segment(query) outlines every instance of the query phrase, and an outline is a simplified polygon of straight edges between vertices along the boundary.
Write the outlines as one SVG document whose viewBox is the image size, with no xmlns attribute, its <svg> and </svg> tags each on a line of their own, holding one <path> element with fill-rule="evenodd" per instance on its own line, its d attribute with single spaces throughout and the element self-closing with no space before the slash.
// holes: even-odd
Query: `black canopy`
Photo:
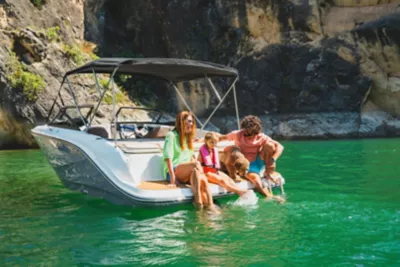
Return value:
<svg viewBox="0 0 400 267">
<path fill-rule="evenodd" d="M 97 73 L 111 73 L 118 67 L 117 73 L 149 75 L 159 77 L 167 80 L 176 82 L 190 80 L 203 77 L 206 75 L 209 77 L 216 76 L 235 77 L 239 75 L 236 69 L 217 64 L 206 62 L 183 59 L 167 58 L 103 58 L 88 63 L 74 70 L 67 72 L 65 76 L 82 73 L 91 73 L 94 71 Z"/>
</svg>

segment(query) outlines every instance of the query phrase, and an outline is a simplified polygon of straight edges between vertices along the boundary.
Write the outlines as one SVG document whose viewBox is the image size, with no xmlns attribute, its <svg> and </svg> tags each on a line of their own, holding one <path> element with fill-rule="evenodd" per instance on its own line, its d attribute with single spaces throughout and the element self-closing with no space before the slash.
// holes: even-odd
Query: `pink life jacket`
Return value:
<svg viewBox="0 0 400 267">
<path fill-rule="evenodd" d="M 218 154 L 218 152 L 216 148 L 213 148 L 213 158 L 211 158 L 210 154 L 206 145 L 205 144 L 199 148 L 201 149 L 199 150 L 202 156 L 204 166 L 211 167 L 216 169 L 220 169 L 220 164 Z"/>
</svg>

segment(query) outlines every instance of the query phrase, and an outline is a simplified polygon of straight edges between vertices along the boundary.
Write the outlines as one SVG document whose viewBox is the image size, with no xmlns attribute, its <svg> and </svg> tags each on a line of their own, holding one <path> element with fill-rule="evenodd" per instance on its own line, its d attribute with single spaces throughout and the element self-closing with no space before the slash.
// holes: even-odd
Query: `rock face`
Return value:
<svg viewBox="0 0 400 267">
<path fill-rule="evenodd" d="M 237 87 L 241 114 L 270 114 L 274 116 L 284 113 L 308 118 L 315 117 L 319 113 L 337 114 L 349 112 L 362 115 L 363 104 L 369 101 L 389 117 L 384 120 L 377 115 L 376 120 L 385 128 L 386 119 L 400 117 L 399 77 L 400 1 L 352 1 L 348 0 L 326 1 L 313 1 L 285 0 L 280 1 L 231 1 L 227 2 L 213 1 L 171 1 L 167 3 L 152 1 L 126 1 L 119 6 L 107 1 L 104 7 L 107 23 L 104 31 L 106 38 L 104 39 L 106 52 L 130 50 L 145 56 L 182 57 L 212 61 L 237 67 L 240 74 L 240 81 Z M 188 102 L 201 114 L 208 114 L 217 100 L 207 88 L 202 95 L 198 87 L 204 88 L 204 84 L 193 84 L 189 87 L 180 87 Z M 226 110 L 219 115 L 232 114 L 233 99 L 224 106 Z M 393 131 L 371 131 L 370 136 L 392 135 Z M 179 102 L 171 103 L 179 109 L 183 106 Z M 365 132 L 359 136 L 369 136 Z M 285 137 L 285 133 L 276 135 Z"/>
<path fill-rule="evenodd" d="M 31 143 L 25 138 L 14 138 L 19 130 L 28 132 L 33 125 L 44 122 L 65 72 L 90 59 L 89 55 L 96 45 L 100 56 L 151 57 L 177 57 L 210 61 L 236 67 L 241 75 L 237 88 L 240 111 L 242 115 L 250 113 L 263 116 L 267 129 L 272 129 L 270 134 L 282 138 L 315 138 L 389 136 L 399 135 L 400 99 L 400 1 L 304 0 L 256 1 L 177 0 L 171 1 L 140 0 L 114 1 L 109 0 L 46 1 L 39 8 L 28 1 L 5 0 L 0 3 L 0 35 L 3 41 L 0 47 L 0 107 L 3 118 L 7 117 L 7 127 L 0 125 L 2 140 L 13 140 L 7 143 Z M 34 101 L 25 97 L 22 88 L 13 88 L 10 79 L 10 67 L 13 51 L 18 60 L 25 63 L 25 70 L 44 78 L 45 88 Z M 178 85 L 187 102 L 204 118 L 218 101 L 211 89 L 204 89 L 208 84 L 204 81 Z M 161 103 L 173 112 L 184 106 L 176 97 L 166 94 L 162 85 L 156 83 L 141 91 L 128 84 L 126 88 L 132 100 L 145 96 L 149 103 Z M 80 85 L 75 93 L 78 100 L 96 99 L 91 79 L 78 78 L 73 82 Z M 233 99 L 228 99 L 214 124 L 223 129 L 229 130 L 232 123 L 227 121 L 233 113 Z M 63 97 L 71 102 L 71 95 L 63 90 Z M 87 54 L 76 54 L 74 47 L 78 47 Z M 216 79 L 216 83 L 225 87 L 226 82 Z"/>
</svg>

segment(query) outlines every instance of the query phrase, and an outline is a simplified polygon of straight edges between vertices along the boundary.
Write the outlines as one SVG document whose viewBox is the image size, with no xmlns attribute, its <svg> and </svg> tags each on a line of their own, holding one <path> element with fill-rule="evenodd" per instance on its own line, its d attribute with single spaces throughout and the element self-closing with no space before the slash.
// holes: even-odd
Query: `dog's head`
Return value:
<svg viewBox="0 0 400 267">
<path fill-rule="evenodd" d="M 247 173 L 249 168 L 249 161 L 243 156 L 244 157 L 239 157 L 235 162 L 234 164 L 236 171 L 240 177 L 244 177 Z"/>
</svg>

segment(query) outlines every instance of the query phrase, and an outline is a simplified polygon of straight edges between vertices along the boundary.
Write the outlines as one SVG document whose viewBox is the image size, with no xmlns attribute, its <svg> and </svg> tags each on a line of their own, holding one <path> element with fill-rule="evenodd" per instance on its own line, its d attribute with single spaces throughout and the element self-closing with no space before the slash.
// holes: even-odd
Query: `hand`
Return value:
<svg viewBox="0 0 400 267">
<path fill-rule="evenodd" d="M 203 169 L 201 163 L 198 161 L 197 160 L 193 161 L 195 164 L 195 168 L 201 171 Z"/>
<path fill-rule="evenodd" d="M 167 187 L 172 188 L 176 188 L 176 184 L 175 183 L 171 183 L 167 185 Z"/>
</svg>

